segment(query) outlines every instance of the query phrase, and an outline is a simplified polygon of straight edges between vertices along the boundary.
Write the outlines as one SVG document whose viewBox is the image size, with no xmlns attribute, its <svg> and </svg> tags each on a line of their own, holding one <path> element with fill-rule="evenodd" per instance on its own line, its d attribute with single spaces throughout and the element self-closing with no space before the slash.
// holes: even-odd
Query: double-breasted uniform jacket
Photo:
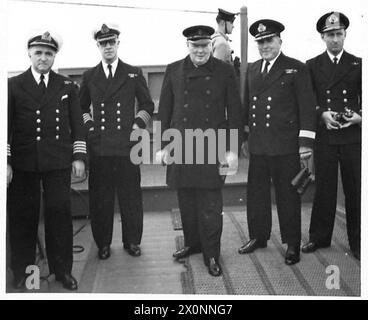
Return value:
<svg viewBox="0 0 368 320">
<path fill-rule="evenodd" d="M 88 131 L 92 126 L 94 131 L 89 131 L 88 136 L 88 144 L 91 155 L 98 156 L 129 156 L 130 150 L 132 146 L 135 142 L 130 142 L 130 136 L 134 122 L 141 128 L 145 128 L 152 115 L 154 106 L 144 77 L 140 69 L 125 63 L 119 59 L 116 71 L 111 83 L 108 82 L 101 63 L 84 73 L 80 91 L 80 98 L 84 121 Z M 138 103 L 136 112 L 135 104 L 136 98 Z"/>
<path fill-rule="evenodd" d="M 52 71 L 49 74 L 49 81 L 45 95 L 43 96 L 30 68 L 25 72 L 8 80 L 8 160 L 14 170 L 33 172 L 43 172 L 69 168 L 73 160 L 85 160 L 86 154 L 85 132 L 78 97 L 77 89 L 74 83 L 69 79 Z"/>
<path fill-rule="evenodd" d="M 313 59 L 307 60 L 307 65 L 311 73 L 313 84 L 317 97 L 317 115 L 319 120 L 323 111 L 329 111 L 344 112 L 344 108 L 347 107 L 352 110 L 361 115 L 362 113 L 362 104 L 361 100 L 362 88 L 362 59 L 355 56 L 344 51 L 336 68 L 332 63 L 326 51 Z M 325 143 L 333 145 L 359 143 L 361 142 L 361 127 L 357 124 L 341 130 L 328 130 L 323 122 L 320 120 L 317 132 L 316 141 L 322 141 Z"/>
<path fill-rule="evenodd" d="M 224 34 L 220 32 L 215 32 L 212 36 L 212 45 L 213 49 L 212 50 L 214 57 L 215 57 L 227 63 L 232 64 L 233 64 L 232 54 L 232 50 L 229 43 L 229 38 Z"/>
<path fill-rule="evenodd" d="M 240 97 L 234 71 L 230 65 L 211 56 L 206 64 L 196 68 L 188 57 L 168 65 L 166 71 L 161 92 L 158 117 L 161 122 L 163 132 L 170 128 L 177 129 L 181 134 L 183 142 L 183 162 L 185 158 L 185 129 L 199 129 L 203 130 L 212 129 L 237 129 L 240 133 L 241 121 L 241 106 Z M 205 143 L 203 152 L 205 160 L 204 164 L 172 164 L 168 166 L 166 179 L 169 186 L 173 188 L 191 187 L 202 188 L 218 188 L 222 186 L 223 182 L 218 170 L 218 163 L 209 165 L 208 158 L 207 146 Z M 229 138 L 226 148 L 228 150 L 230 145 Z M 196 154 L 194 152 L 193 159 L 194 163 Z"/>
<path fill-rule="evenodd" d="M 315 118 L 315 110 L 316 102 L 312 87 L 309 73 L 305 65 L 297 60 L 286 56 L 281 52 L 266 78 L 262 79 L 261 71 L 262 63 L 262 59 L 255 62 L 249 65 L 247 75 L 245 93 L 245 122 L 249 127 L 249 135 L 248 140 L 249 148 L 249 152 L 256 155 L 263 155 L 270 156 L 297 153 L 300 145 L 308 146 L 312 146 L 314 137 L 316 119 Z"/>
</svg>

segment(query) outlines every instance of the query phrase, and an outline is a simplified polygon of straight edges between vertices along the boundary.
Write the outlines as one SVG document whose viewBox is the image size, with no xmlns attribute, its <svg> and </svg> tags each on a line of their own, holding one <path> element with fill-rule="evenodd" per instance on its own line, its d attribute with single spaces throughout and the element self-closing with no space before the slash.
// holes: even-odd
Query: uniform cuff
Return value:
<svg viewBox="0 0 368 320">
<path fill-rule="evenodd" d="M 307 147 L 312 148 L 314 147 L 314 139 L 303 137 L 299 137 L 299 146 Z"/>
<path fill-rule="evenodd" d="M 135 119 L 135 123 L 141 128 L 145 128 L 146 127 L 148 123 L 151 118 L 150 114 L 146 111 L 144 110 L 140 110 L 137 114 Z"/>
</svg>

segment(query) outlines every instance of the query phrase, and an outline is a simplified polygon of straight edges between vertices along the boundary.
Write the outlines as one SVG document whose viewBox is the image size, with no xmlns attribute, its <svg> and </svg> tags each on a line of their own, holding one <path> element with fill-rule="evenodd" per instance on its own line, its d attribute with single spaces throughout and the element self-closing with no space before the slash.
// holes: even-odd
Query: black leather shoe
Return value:
<svg viewBox="0 0 368 320">
<path fill-rule="evenodd" d="M 24 288 L 26 279 L 26 275 L 22 275 L 20 276 L 15 276 L 13 282 L 13 286 L 14 288 L 19 290 Z"/>
<path fill-rule="evenodd" d="M 77 290 L 78 288 L 78 284 L 75 278 L 70 274 L 65 274 L 61 275 L 56 275 L 55 277 L 56 281 L 60 281 L 65 289 L 72 290 Z"/>
<path fill-rule="evenodd" d="M 249 241 L 244 245 L 240 248 L 238 249 L 238 253 L 241 254 L 246 254 L 250 253 L 254 251 L 258 248 L 263 248 L 267 247 L 267 241 L 263 240 L 252 239 Z"/>
<path fill-rule="evenodd" d="M 124 244 L 124 249 L 127 250 L 128 253 L 132 256 L 137 257 L 141 255 L 141 250 L 139 246 L 140 245 L 132 244 Z"/>
<path fill-rule="evenodd" d="M 180 249 L 173 253 L 173 257 L 176 259 L 179 259 L 187 257 L 192 254 L 199 253 L 201 252 L 201 249 L 199 248 L 195 248 L 186 246 L 181 249 Z"/>
<path fill-rule="evenodd" d="M 218 261 L 214 258 L 210 258 L 209 261 L 208 270 L 209 274 L 216 277 L 221 275 L 222 274 L 222 270 L 220 265 Z"/>
<path fill-rule="evenodd" d="M 303 249 L 301 249 L 303 253 L 311 253 L 315 251 L 320 248 L 328 247 L 328 245 L 322 245 L 315 243 L 317 242 L 310 241 L 301 248 Z"/>
<path fill-rule="evenodd" d="M 110 256 L 110 247 L 108 246 L 106 246 L 99 249 L 98 253 L 99 259 L 104 260 L 108 259 Z"/>
<path fill-rule="evenodd" d="M 300 260 L 300 248 L 299 246 L 295 246 L 289 245 L 286 252 L 285 257 L 285 263 L 288 265 L 292 265 L 298 263 Z"/>
</svg>

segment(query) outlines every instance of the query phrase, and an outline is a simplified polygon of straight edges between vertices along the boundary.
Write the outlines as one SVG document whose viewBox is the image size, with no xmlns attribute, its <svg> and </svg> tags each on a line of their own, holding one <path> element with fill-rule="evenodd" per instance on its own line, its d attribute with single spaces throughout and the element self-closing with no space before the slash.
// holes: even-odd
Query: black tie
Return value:
<svg viewBox="0 0 368 320">
<path fill-rule="evenodd" d="M 111 81 L 113 77 L 112 72 L 112 65 L 110 64 L 108 64 L 109 73 L 108 78 L 109 81 Z"/>
<path fill-rule="evenodd" d="M 263 79 L 267 76 L 268 72 L 268 68 L 270 64 L 270 62 L 268 61 L 266 61 L 265 66 L 262 72 L 262 77 Z"/>
<path fill-rule="evenodd" d="M 42 75 L 41 73 L 39 86 L 43 95 L 45 94 L 46 90 L 46 86 L 44 80 L 45 77 L 43 73 Z"/>
<path fill-rule="evenodd" d="M 336 66 L 338 63 L 338 58 L 336 57 L 334 57 L 333 60 L 334 65 Z"/>
</svg>

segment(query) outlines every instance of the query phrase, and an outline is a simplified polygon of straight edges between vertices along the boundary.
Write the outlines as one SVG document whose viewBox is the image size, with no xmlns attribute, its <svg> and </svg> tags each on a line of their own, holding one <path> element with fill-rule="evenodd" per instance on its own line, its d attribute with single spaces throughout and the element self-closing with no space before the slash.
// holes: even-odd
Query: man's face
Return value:
<svg viewBox="0 0 368 320">
<path fill-rule="evenodd" d="M 344 42 L 346 37 L 346 33 L 345 29 L 340 29 L 338 30 L 334 30 L 326 32 L 320 35 L 322 39 L 326 44 L 327 49 L 331 54 L 335 55 L 339 54 L 342 50 L 344 45 Z"/>
<path fill-rule="evenodd" d="M 201 65 L 206 63 L 210 57 L 212 46 L 211 42 L 205 43 L 204 44 L 189 42 L 188 40 L 187 45 L 189 50 L 189 54 L 192 62 L 196 65 Z"/>
<path fill-rule="evenodd" d="M 227 21 L 225 21 L 226 26 L 226 30 L 228 34 L 231 34 L 234 28 L 234 26 L 233 22 Z"/>
<path fill-rule="evenodd" d="M 97 45 L 101 53 L 102 58 L 106 63 L 110 63 L 114 61 L 117 57 L 117 53 L 119 45 L 119 40 L 115 39 L 111 39 L 111 40 L 97 42 Z"/>
<path fill-rule="evenodd" d="M 56 54 L 56 52 L 50 48 L 43 46 L 35 46 L 30 48 L 29 48 L 28 52 L 31 62 L 33 68 L 36 72 L 45 74 L 49 72 L 53 65 Z"/>
<path fill-rule="evenodd" d="M 281 47 L 282 42 L 280 38 L 281 37 L 275 36 L 274 37 L 262 39 L 262 40 L 257 41 L 258 49 L 261 56 L 264 60 L 269 61 L 273 59 L 279 54 Z"/>
</svg>

